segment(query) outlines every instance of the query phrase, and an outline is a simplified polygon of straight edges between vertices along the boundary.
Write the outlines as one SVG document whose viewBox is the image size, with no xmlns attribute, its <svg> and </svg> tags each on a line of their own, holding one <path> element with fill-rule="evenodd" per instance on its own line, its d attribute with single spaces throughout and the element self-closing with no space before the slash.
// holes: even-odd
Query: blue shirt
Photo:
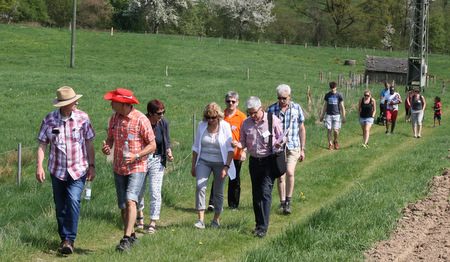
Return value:
<svg viewBox="0 0 450 262">
<path fill-rule="evenodd" d="M 381 99 L 380 100 L 380 104 L 384 104 L 385 96 L 390 93 L 390 90 L 383 89 L 380 94 Z"/>
<path fill-rule="evenodd" d="M 282 126 L 283 131 L 284 131 L 290 128 L 290 130 L 286 136 L 287 140 L 285 145 L 290 149 L 301 146 L 301 143 L 299 135 L 299 124 L 305 121 L 302 109 L 300 105 L 296 103 L 291 101 L 288 108 L 284 113 L 279 106 L 279 102 L 272 105 L 266 111 L 275 115 L 280 119 Z"/>
</svg>

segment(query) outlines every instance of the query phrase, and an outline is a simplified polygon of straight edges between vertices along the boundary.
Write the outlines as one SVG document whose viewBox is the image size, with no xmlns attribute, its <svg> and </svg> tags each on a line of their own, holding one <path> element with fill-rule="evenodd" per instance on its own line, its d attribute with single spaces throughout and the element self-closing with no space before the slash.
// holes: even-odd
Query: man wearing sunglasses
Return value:
<svg viewBox="0 0 450 262">
<path fill-rule="evenodd" d="M 286 145 L 285 149 L 287 170 L 286 174 L 277 179 L 277 184 L 280 200 L 280 207 L 283 213 L 287 215 L 291 214 L 291 210 L 290 203 L 293 193 L 295 179 L 294 174 L 297 161 L 302 162 L 306 158 L 304 153 L 305 147 L 306 133 L 304 123 L 305 120 L 302 109 L 300 105 L 290 100 L 291 96 L 291 88 L 285 84 L 281 84 L 276 89 L 278 97 L 278 102 L 270 106 L 266 111 L 275 115 L 280 119 L 284 133 L 288 129 L 286 136 Z"/>
</svg>

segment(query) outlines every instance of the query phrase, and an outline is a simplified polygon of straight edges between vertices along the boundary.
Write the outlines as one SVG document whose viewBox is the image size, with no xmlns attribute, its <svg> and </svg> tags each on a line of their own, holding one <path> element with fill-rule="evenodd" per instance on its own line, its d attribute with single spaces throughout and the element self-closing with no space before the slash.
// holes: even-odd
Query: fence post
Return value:
<svg viewBox="0 0 450 262">
<path fill-rule="evenodd" d="M 308 112 L 310 112 L 311 108 L 311 92 L 309 84 L 307 87 L 307 94 L 308 108 Z"/>
<path fill-rule="evenodd" d="M 166 66 L 165 73 L 166 76 L 168 76 L 168 66 Z"/>
<path fill-rule="evenodd" d="M 249 78 L 250 72 L 248 67 L 247 72 L 247 80 L 249 80 Z"/>
<path fill-rule="evenodd" d="M 21 143 L 19 143 L 18 146 L 18 175 L 17 179 L 18 185 L 20 188 L 21 180 Z"/>
</svg>

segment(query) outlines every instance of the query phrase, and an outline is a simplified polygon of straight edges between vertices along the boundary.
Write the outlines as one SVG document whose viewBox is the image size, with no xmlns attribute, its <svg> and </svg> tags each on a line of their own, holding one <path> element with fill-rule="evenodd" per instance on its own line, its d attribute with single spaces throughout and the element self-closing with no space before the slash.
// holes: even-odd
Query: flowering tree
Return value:
<svg viewBox="0 0 450 262">
<path fill-rule="evenodd" d="M 129 0 L 130 4 L 128 9 L 123 15 L 136 15 L 136 14 L 145 16 L 148 21 L 154 25 L 153 29 L 154 33 L 158 33 L 159 25 L 162 24 L 173 24 L 177 26 L 179 17 L 177 9 L 182 8 L 188 9 L 188 3 L 195 0 Z"/>
<path fill-rule="evenodd" d="M 275 20 L 275 17 L 270 14 L 274 6 L 273 1 L 267 0 L 211 0 L 213 4 L 215 4 L 217 8 L 221 9 L 230 19 L 238 22 L 238 30 L 239 40 L 243 39 L 241 34 L 251 26 L 255 27 L 263 32 L 265 27 Z"/>
<path fill-rule="evenodd" d="M 381 42 L 382 43 L 384 47 L 388 48 L 392 48 L 392 38 L 391 36 L 395 34 L 395 30 L 392 25 L 393 24 L 387 24 L 384 31 L 385 31 L 385 35 Z"/>
</svg>

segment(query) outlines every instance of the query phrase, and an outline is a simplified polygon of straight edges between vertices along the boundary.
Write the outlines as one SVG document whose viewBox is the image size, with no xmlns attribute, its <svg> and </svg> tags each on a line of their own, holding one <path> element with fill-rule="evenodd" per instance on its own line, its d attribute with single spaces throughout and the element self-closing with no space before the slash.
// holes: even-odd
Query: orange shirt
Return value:
<svg viewBox="0 0 450 262">
<path fill-rule="evenodd" d="M 151 126 L 150 122 L 145 115 L 133 107 L 131 112 L 125 117 L 117 113 L 113 114 L 109 121 L 109 126 L 107 132 L 108 138 L 114 140 L 114 156 L 113 171 L 121 175 L 127 175 L 138 172 L 147 172 L 147 157 L 143 157 L 139 160 L 127 165 L 123 165 L 123 155 L 122 148 L 126 141 L 128 141 L 129 147 L 129 152 L 135 154 L 142 150 L 155 138 Z"/>
<path fill-rule="evenodd" d="M 233 141 L 240 141 L 240 131 L 242 123 L 247 117 L 245 114 L 238 109 L 236 109 L 236 113 L 234 115 L 230 116 L 227 115 L 226 110 L 224 112 L 224 121 L 228 122 L 230 124 L 231 128 Z M 242 151 L 241 149 L 235 148 L 235 152 L 233 158 L 233 159 L 238 160 Z"/>
</svg>

